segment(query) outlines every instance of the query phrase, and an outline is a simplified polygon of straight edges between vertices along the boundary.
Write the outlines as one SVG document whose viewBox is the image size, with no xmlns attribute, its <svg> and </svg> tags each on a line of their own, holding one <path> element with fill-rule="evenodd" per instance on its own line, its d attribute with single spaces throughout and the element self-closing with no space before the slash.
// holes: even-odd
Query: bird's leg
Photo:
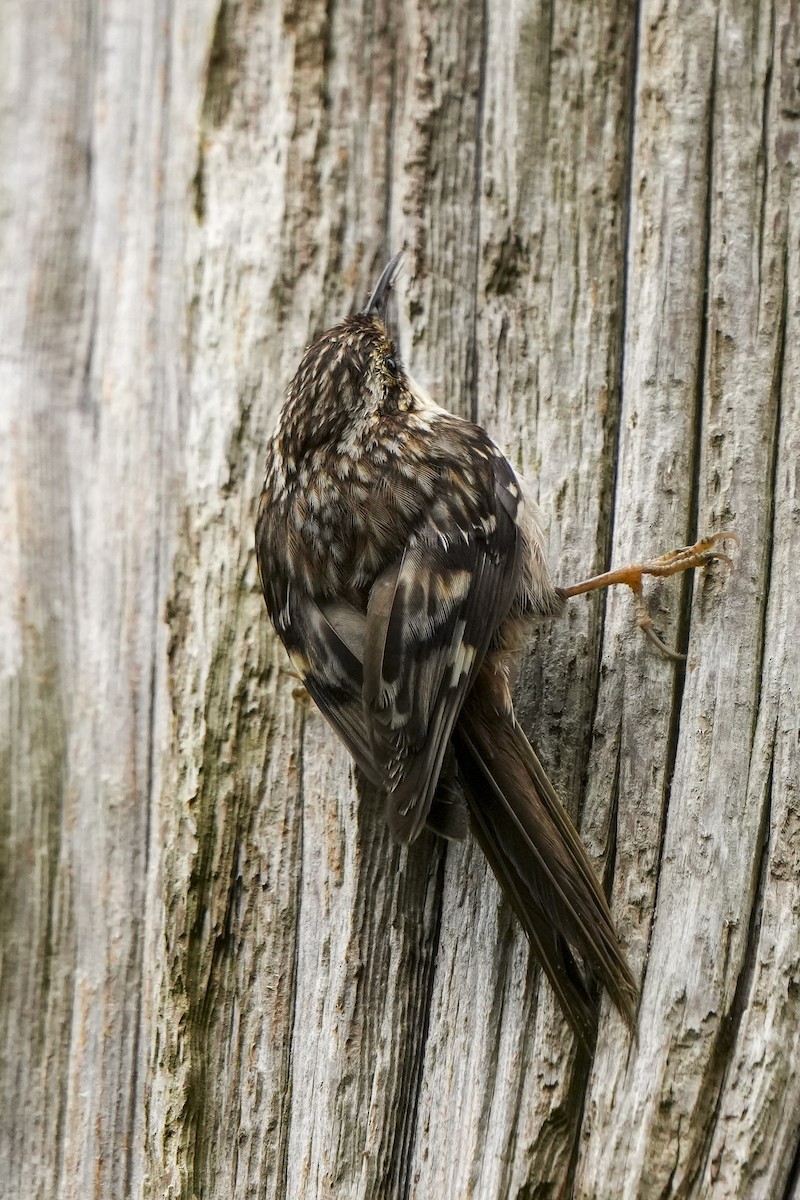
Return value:
<svg viewBox="0 0 800 1200">
<path fill-rule="evenodd" d="M 630 587 L 633 593 L 636 610 L 636 623 L 648 639 L 666 656 L 680 662 L 685 657 L 667 647 L 655 633 L 642 591 L 642 581 L 645 576 L 666 577 L 688 570 L 705 566 L 714 561 L 721 561 L 732 567 L 732 557 L 721 547 L 728 539 L 738 546 L 740 538 L 733 532 L 720 532 L 701 540 L 691 546 L 670 552 L 650 561 L 606 572 L 566 588 L 558 588 L 559 594 L 565 598 L 569 598 L 620 584 Z"/>
</svg>

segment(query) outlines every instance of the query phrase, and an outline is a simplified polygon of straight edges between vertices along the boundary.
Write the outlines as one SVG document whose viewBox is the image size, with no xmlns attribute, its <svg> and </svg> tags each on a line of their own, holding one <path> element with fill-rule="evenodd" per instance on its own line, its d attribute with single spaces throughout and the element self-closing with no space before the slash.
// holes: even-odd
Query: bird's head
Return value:
<svg viewBox="0 0 800 1200">
<path fill-rule="evenodd" d="M 406 411 L 413 402 L 413 391 L 386 324 L 388 298 L 399 268 L 402 255 L 397 253 L 383 270 L 364 309 L 325 331 L 306 350 L 290 387 L 288 401 L 281 421 L 282 429 L 295 456 L 301 456 L 325 444 L 344 449 L 369 437 L 369 428 L 383 417 Z"/>
</svg>

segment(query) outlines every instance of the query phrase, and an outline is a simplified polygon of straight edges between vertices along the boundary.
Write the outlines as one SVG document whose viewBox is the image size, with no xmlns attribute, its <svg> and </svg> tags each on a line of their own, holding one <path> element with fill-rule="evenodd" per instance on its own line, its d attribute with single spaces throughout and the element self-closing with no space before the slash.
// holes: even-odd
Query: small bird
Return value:
<svg viewBox="0 0 800 1200">
<path fill-rule="evenodd" d="M 671 654 L 655 634 L 640 591 L 643 575 L 668 575 L 729 557 L 719 546 L 727 535 L 719 534 L 653 561 L 592 578 L 567 589 L 553 586 L 547 565 L 541 514 L 527 486 L 483 428 L 441 409 L 413 379 L 401 361 L 386 324 L 386 306 L 402 255 L 386 265 L 364 309 L 324 332 L 303 354 L 269 447 L 256 528 L 256 557 L 269 616 L 308 692 L 350 752 L 360 770 L 384 795 L 387 824 L 398 843 L 412 843 L 426 826 L 447 839 L 462 839 L 471 827 L 581 1043 L 591 1045 L 597 1018 L 596 982 L 602 984 L 629 1027 L 634 1028 L 637 990 L 591 861 L 544 769 L 515 718 L 509 676 L 532 619 L 559 613 L 569 597 L 619 582 L 633 588 L 639 624 L 662 651 Z"/>
</svg>

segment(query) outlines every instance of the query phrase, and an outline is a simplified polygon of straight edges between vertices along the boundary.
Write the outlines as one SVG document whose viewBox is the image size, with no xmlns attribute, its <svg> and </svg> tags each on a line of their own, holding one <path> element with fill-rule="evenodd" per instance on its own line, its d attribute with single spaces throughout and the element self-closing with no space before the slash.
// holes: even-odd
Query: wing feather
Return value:
<svg viewBox="0 0 800 1200">
<path fill-rule="evenodd" d="M 366 623 L 365 615 L 344 601 L 318 602 L 306 593 L 296 593 L 288 589 L 280 615 L 280 633 L 293 664 L 311 697 L 347 747 L 362 772 L 375 784 L 383 786 L 383 774 L 376 768 L 370 734 L 365 719 L 362 699 L 363 677 L 362 662 Z"/>
<path fill-rule="evenodd" d="M 378 578 L 370 596 L 364 651 L 364 710 L 375 761 L 384 773 L 387 793 L 387 820 L 397 840 L 411 842 L 422 830 L 429 812 L 453 726 L 497 628 L 508 611 L 520 580 L 520 546 L 513 471 L 500 456 L 490 461 L 489 489 L 468 522 L 457 521 L 445 501 L 434 505 L 426 523 L 409 542 L 400 561 Z"/>
</svg>

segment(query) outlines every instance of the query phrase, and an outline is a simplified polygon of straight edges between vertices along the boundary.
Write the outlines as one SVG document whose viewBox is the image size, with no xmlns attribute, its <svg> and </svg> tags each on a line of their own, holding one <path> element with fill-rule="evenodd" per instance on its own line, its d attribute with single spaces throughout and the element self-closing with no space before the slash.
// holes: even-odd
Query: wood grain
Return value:
<svg viewBox="0 0 800 1200">
<path fill-rule="evenodd" d="M 663 0 L 403 2 L 116 0 L 2 7 L 0 258 L 0 799 L 0 1194 L 27 1198 L 477 1200 L 542 1197 L 800 1200 L 800 574 L 800 11 L 795 0 Z M 540 630 L 517 681 L 521 716 L 593 853 L 643 992 L 635 1043 L 605 1001 L 593 1060 L 582 1059 L 478 850 L 423 838 L 406 852 L 390 844 L 378 799 L 359 786 L 343 751 L 303 695 L 268 625 L 255 574 L 252 531 L 265 441 L 302 350 L 314 334 L 358 304 L 390 251 L 407 249 L 396 308 L 400 347 L 415 376 L 451 409 L 483 421 L 529 478 L 550 521 L 550 558 L 560 583 L 732 526 L 743 539 L 737 567 L 648 589 L 660 633 L 688 653 L 683 669 L 658 658 L 635 631 L 628 594 L 572 601 L 565 618 Z"/>
</svg>

